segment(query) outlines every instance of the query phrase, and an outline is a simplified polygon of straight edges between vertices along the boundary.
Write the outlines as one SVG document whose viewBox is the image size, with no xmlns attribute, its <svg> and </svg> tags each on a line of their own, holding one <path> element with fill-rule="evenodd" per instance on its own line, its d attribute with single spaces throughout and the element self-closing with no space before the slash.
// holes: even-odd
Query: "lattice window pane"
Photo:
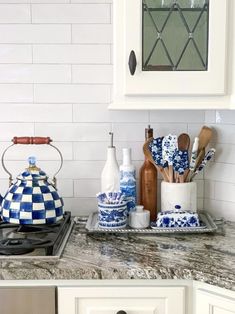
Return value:
<svg viewBox="0 0 235 314">
<path fill-rule="evenodd" d="M 143 9 L 142 34 L 143 39 L 142 46 L 143 54 L 142 67 L 144 71 L 206 71 L 208 66 L 208 41 L 209 19 L 209 0 L 142 0 Z"/>
</svg>

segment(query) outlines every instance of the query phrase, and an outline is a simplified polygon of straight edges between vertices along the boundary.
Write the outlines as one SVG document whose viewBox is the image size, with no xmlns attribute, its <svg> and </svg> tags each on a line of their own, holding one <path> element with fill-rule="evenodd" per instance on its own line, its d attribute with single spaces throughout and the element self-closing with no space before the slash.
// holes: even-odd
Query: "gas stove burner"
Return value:
<svg viewBox="0 0 235 314">
<path fill-rule="evenodd" d="M 7 255 L 18 255 L 25 254 L 31 252 L 36 248 L 39 247 L 43 247 L 51 245 L 51 241 L 47 240 L 46 241 L 38 239 L 36 239 L 38 240 L 25 238 L 25 239 L 20 238 L 17 238 L 13 239 L 5 239 L 0 241 L 0 254 Z"/>
<path fill-rule="evenodd" d="M 53 224 L 49 226 L 41 225 L 21 225 L 14 231 L 17 233 L 26 234 L 30 233 L 31 234 L 39 234 L 52 233 L 57 231 L 52 227 L 55 227 L 59 225 L 60 224 Z"/>
<path fill-rule="evenodd" d="M 13 250 L 9 249 L 3 250 L 5 249 L 0 249 L 0 255 L 8 255 L 6 256 L 15 255 L 24 255 L 30 253 L 34 251 L 34 249 L 26 249 L 20 248 L 22 249 L 15 249 Z"/>
<path fill-rule="evenodd" d="M 67 234 L 71 228 L 71 212 L 65 212 L 62 220 L 57 223 L 49 225 L 19 225 L 3 222 L 0 223 L 0 255 L 24 255 L 30 253 L 36 256 L 55 256 L 60 249 L 61 246 L 67 236 Z"/>
</svg>

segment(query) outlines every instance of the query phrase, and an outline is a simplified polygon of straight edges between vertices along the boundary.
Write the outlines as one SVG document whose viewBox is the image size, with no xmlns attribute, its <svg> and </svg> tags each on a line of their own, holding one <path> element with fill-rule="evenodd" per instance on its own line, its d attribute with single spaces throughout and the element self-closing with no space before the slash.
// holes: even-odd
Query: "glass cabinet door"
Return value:
<svg viewBox="0 0 235 314">
<path fill-rule="evenodd" d="M 208 65 L 208 51 L 209 17 L 209 0 L 142 0 L 142 71 L 207 71 Z"/>
<path fill-rule="evenodd" d="M 225 94 L 226 29 L 227 7 L 227 0 L 129 0 L 125 2 L 125 53 L 126 57 L 125 72 L 124 95 L 131 95 L 221 95 Z"/>
</svg>

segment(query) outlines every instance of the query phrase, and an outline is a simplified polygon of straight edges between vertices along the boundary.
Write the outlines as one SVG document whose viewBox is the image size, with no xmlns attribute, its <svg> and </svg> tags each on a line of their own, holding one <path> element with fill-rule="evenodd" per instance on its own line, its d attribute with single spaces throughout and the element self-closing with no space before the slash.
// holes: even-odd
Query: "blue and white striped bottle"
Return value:
<svg viewBox="0 0 235 314">
<path fill-rule="evenodd" d="M 136 202 L 136 174 L 135 167 L 131 162 L 131 149 L 129 148 L 123 148 L 123 163 L 120 167 L 120 191 L 126 195 L 125 200 L 127 201 L 127 205 L 128 213 L 135 210 Z"/>
</svg>

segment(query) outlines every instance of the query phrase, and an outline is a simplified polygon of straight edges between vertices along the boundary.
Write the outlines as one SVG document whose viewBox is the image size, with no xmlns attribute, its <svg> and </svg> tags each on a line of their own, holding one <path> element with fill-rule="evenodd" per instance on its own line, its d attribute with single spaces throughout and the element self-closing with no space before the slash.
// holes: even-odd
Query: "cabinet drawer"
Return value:
<svg viewBox="0 0 235 314">
<path fill-rule="evenodd" d="M 215 293 L 202 289 L 198 289 L 196 292 L 196 314 L 235 314 L 235 299 L 230 297 L 231 296 L 222 295 Z"/>
<path fill-rule="evenodd" d="M 185 314 L 185 287 L 103 287 L 92 288 L 88 287 L 83 288 L 69 287 L 63 287 L 58 289 L 58 314 L 115 314 L 120 311 L 124 311 L 128 314 Z"/>
</svg>

